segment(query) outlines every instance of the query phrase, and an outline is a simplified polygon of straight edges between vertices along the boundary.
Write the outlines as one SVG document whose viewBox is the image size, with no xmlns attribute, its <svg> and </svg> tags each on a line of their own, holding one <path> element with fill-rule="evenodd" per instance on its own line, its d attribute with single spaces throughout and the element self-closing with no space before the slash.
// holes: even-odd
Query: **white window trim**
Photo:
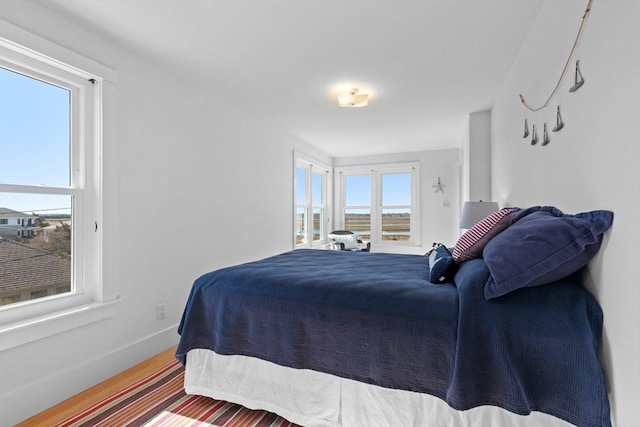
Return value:
<svg viewBox="0 0 640 427">
<path fill-rule="evenodd" d="M 344 228 L 345 190 L 345 176 L 354 175 L 371 175 L 371 242 L 372 246 L 385 248 L 402 247 L 410 246 L 415 247 L 421 247 L 421 215 L 420 211 L 421 205 L 420 174 L 420 162 L 408 162 L 406 163 L 377 164 L 337 167 L 334 172 L 336 176 L 335 183 L 335 209 L 334 216 L 336 229 Z M 406 241 L 381 240 L 381 226 L 378 221 L 382 207 L 381 202 L 381 180 L 380 175 L 389 173 L 411 173 L 411 239 Z"/>
<path fill-rule="evenodd" d="M 327 237 L 331 223 L 332 203 L 332 167 L 318 160 L 294 150 L 293 174 L 294 178 L 293 205 L 293 247 L 298 248 L 321 247 L 328 245 L 328 241 Z M 308 242 L 301 244 L 297 244 L 296 239 L 296 224 L 295 220 L 297 212 L 297 186 L 296 171 L 298 166 L 303 166 L 308 167 L 311 173 L 322 173 L 324 177 L 322 194 L 324 214 L 324 226 L 319 240 L 308 239 Z M 311 214 L 307 216 L 307 233 L 311 235 L 313 211 L 311 199 L 312 195 L 310 182 L 312 181 L 311 175 L 307 181 L 307 189 L 306 193 L 308 198 L 307 208 Z"/>
<path fill-rule="evenodd" d="M 116 71 L 30 33 L 0 19 L 0 55 L 6 62 L 12 64 L 9 68 L 19 72 L 21 68 L 29 69 L 32 76 L 34 70 L 49 80 L 54 76 L 66 73 L 84 84 L 80 90 L 86 90 L 82 98 L 91 103 L 92 117 L 82 120 L 75 119 L 75 123 L 87 123 L 86 127 L 72 129 L 92 141 L 88 144 L 82 143 L 83 151 L 71 154 L 82 159 L 79 165 L 74 165 L 73 173 L 85 174 L 77 177 L 84 183 L 85 191 L 78 192 L 76 188 L 57 188 L 0 184 L 0 191 L 15 192 L 28 187 L 29 192 L 44 194 L 63 194 L 76 195 L 76 202 L 83 213 L 77 218 L 85 221 L 74 225 L 74 232 L 78 238 L 73 262 L 82 264 L 85 268 L 74 269 L 81 276 L 74 278 L 80 292 L 73 294 L 62 294 L 11 305 L 0 310 L 0 352 L 5 350 L 104 319 L 115 314 L 115 303 L 119 301 L 114 285 L 108 286 L 102 280 L 102 170 L 103 118 L 105 105 L 103 96 L 105 84 L 113 88 L 117 80 Z M 106 103 L 106 109 L 112 109 L 114 104 Z M 87 82 L 91 79 L 95 80 L 95 85 Z"/>
</svg>

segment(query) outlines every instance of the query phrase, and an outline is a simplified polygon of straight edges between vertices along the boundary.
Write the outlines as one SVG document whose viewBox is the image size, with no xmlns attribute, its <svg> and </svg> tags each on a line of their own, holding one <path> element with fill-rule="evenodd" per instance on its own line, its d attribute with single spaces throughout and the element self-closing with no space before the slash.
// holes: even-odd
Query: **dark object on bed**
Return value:
<svg viewBox="0 0 640 427">
<path fill-rule="evenodd" d="M 219 354 L 252 356 L 288 367 L 310 369 L 383 387 L 427 393 L 446 401 L 453 409 L 464 410 L 483 405 L 497 406 L 523 416 L 537 410 L 581 426 L 611 426 L 604 374 L 597 355 L 602 325 L 602 312 L 596 301 L 581 285 L 565 280 L 543 286 L 521 289 L 488 301 L 484 299 L 484 287 L 490 272 L 481 258 L 461 263 L 453 283 L 435 285 L 428 282 L 429 256 L 310 250 L 297 250 L 254 262 L 223 269 L 203 275 L 194 283 L 179 329 L 181 337 L 176 356 L 185 364 L 187 352 L 193 349 L 209 349 Z"/>
<path fill-rule="evenodd" d="M 438 284 L 447 283 L 453 281 L 454 276 L 457 271 L 457 264 L 448 248 L 443 243 L 434 243 L 432 249 L 426 254 L 429 258 L 429 264 L 428 279 L 430 283 Z"/>
</svg>

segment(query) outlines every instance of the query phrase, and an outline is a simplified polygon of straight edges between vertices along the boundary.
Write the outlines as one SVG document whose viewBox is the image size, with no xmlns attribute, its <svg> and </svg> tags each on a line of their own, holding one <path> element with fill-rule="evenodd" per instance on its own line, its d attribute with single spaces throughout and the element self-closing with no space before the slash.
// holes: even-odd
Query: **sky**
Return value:
<svg viewBox="0 0 640 427">
<path fill-rule="evenodd" d="M 55 187 L 70 187 L 70 91 L 8 70 L 0 67 L 0 183 L 33 185 Z M 71 197 L 55 195 L 32 195 L 0 192 L 0 206 L 23 212 L 46 213 L 70 213 Z"/>
<path fill-rule="evenodd" d="M 382 206 L 393 206 L 404 205 L 406 206 L 411 204 L 411 177 L 410 173 L 386 173 L 381 175 L 382 183 Z M 346 206 L 371 205 L 371 179 L 370 175 L 346 176 Z"/>
</svg>

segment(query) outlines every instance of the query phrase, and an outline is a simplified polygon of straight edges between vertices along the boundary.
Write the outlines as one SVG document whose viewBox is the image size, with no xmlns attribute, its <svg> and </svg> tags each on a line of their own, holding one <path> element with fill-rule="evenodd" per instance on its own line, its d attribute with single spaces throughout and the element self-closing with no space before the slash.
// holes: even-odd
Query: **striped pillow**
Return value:
<svg viewBox="0 0 640 427">
<path fill-rule="evenodd" d="M 458 262 L 481 257 L 484 247 L 491 239 L 511 225 L 511 214 L 517 208 L 504 208 L 487 216 L 465 232 L 459 239 L 456 244 L 453 251 L 453 259 Z"/>
</svg>

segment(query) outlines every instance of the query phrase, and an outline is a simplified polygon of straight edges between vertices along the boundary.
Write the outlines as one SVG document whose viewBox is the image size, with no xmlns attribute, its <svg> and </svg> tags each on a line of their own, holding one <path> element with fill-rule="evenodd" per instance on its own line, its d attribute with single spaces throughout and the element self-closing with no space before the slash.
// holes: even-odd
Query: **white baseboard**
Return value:
<svg viewBox="0 0 640 427">
<path fill-rule="evenodd" d="M 0 426 L 14 425 L 58 403 L 119 373 L 177 344 L 178 339 L 177 330 L 178 325 L 173 325 L 162 330 L 104 354 L 76 365 L 66 370 L 56 372 L 37 381 L 29 383 L 2 396 L 0 403 Z"/>
</svg>

